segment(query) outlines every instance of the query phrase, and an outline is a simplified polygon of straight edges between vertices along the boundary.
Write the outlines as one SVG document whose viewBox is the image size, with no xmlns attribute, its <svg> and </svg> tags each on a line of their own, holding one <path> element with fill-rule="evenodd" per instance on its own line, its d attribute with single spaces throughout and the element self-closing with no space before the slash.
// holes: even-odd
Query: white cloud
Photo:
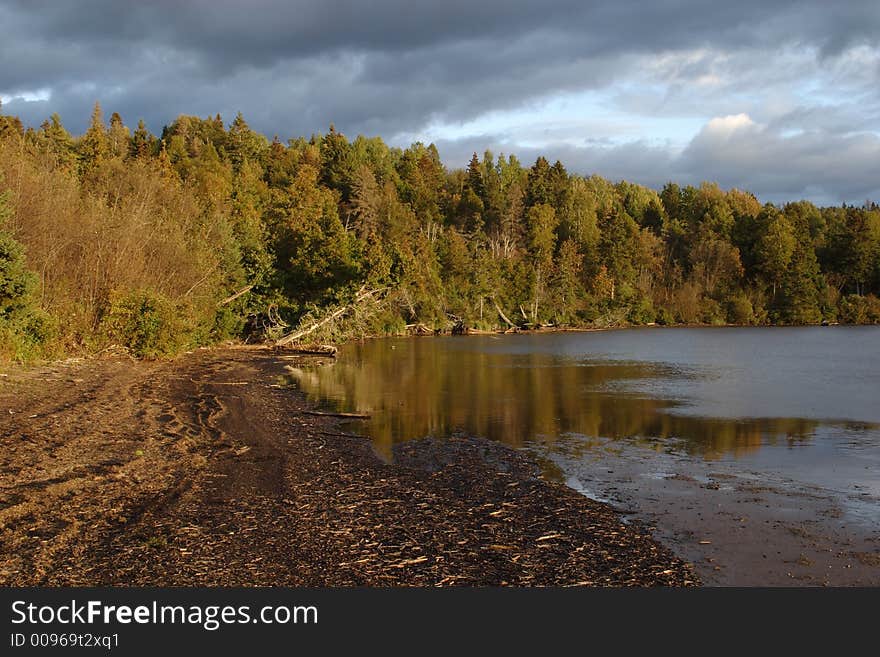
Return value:
<svg viewBox="0 0 880 657">
<path fill-rule="evenodd" d="M 713 118 L 707 123 L 702 132 L 708 137 L 706 138 L 730 140 L 737 132 L 747 131 L 757 127 L 756 123 L 746 113 L 739 113 L 739 114 Z"/>
</svg>

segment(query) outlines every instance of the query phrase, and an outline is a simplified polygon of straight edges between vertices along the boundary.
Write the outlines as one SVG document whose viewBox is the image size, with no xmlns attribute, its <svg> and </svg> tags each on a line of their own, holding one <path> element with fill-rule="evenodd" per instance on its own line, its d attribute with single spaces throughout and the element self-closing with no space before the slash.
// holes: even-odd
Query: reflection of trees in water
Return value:
<svg viewBox="0 0 880 657">
<path fill-rule="evenodd" d="M 763 444 L 808 441 L 821 422 L 813 420 L 782 418 L 735 420 L 696 417 L 671 413 L 677 402 L 626 393 L 608 392 L 609 383 L 682 375 L 653 363 L 565 362 L 546 354 L 499 354 L 455 349 L 446 341 L 423 339 L 397 343 L 377 341 L 351 346 L 337 363 L 306 370 L 291 370 L 291 378 L 310 396 L 334 403 L 341 409 L 373 414 L 366 427 L 380 452 L 390 453 L 392 442 L 431 435 L 441 436 L 460 431 L 494 439 L 517 447 L 529 440 L 552 442 L 564 434 L 633 440 L 656 449 L 668 449 L 673 438 L 675 446 L 711 459 L 726 454 L 740 455 L 756 450 Z"/>
</svg>

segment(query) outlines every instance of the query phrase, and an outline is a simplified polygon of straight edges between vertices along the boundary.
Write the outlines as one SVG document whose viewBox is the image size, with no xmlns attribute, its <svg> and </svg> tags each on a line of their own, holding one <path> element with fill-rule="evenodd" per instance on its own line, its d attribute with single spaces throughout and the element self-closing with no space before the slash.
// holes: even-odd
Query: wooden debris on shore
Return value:
<svg viewBox="0 0 880 657">
<path fill-rule="evenodd" d="M 447 312 L 446 314 L 448 319 L 452 322 L 451 335 L 466 335 L 468 332 L 468 327 L 466 326 L 463 318 L 452 313 Z"/>
<path fill-rule="evenodd" d="M 499 315 L 505 322 L 509 327 L 504 333 L 518 332 L 519 328 L 506 316 L 494 297 L 490 297 Z"/>
<path fill-rule="evenodd" d="M 411 324 L 407 324 L 405 327 L 408 335 L 425 336 L 431 335 L 435 335 L 437 333 L 434 330 L 422 323 L 415 323 Z"/>
<path fill-rule="evenodd" d="M 372 416 L 368 414 L 349 412 L 334 412 L 311 410 L 302 410 L 302 414 L 317 416 L 333 417 L 351 419 L 368 419 Z"/>
<path fill-rule="evenodd" d="M 301 355 L 317 355 L 335 358 L 338 352 L 338 348 L 333 345 L 321 344 L 311 345 L 301 345 L 279 346 L 276 343 L 275 350 L 287 353 Z"/>
<path fill-rule="evenodd" d="M 381 288 L 373 290 L 366 290 L 363 285 L 351 302 L 347 305 L 342 306 L 330 312 L 323 318 L 306 327 L 284 336 L 275 341 L 275 346 L 284 346 L 298 341 L 333 321 L 339 319 L 356 308 L 361 304 L 369 300 L 375 301 L 376 297 L 386 291 L 389 288 Z"/>
<path fill-rule="evenodd" d="M 254 285 L 248 285 L 237 292 L 221 301 L 216 306 L 221 307 L 226 305 L 237 299 L 253 289 Z"/>
</svg>

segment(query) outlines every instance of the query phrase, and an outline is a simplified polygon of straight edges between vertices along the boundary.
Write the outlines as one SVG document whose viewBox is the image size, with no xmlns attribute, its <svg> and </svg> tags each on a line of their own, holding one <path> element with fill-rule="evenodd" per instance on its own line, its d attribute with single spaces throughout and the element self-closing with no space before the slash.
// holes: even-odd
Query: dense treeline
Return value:
<svg viewBox="0 0 880 657">
<path fill-rule="evenodd" d="M 659 192 L 635 184 L 574 175 L 541 157 L 527 167 L 513 156 L 475 155 L 464 170 L 446 170 L 435 147 L 417 143 L 405 150 L 388 147 L 381 139 L 360 137 L 351 141 L 331 127 L 328 134 L 279 142 L 253 132 L 240 114 L 227 128 L 221 118 L 180 117 L 155 137 L 140 123 L 133 131 L 114 113 L 107 125 L 97 104 L 86 133 L 75 138 L 55 114 L 38 129 L 24 129 L 18 118 L 0 115 L 0 344 L 5 358 L 89 351 L 120 345 L 141 356 L 155 356 L 228 337 L 240 337 L 257 325 L 277 331 L 349 302 L 362 290 L 381 290 L 384 301 L 324 330 L 394 334 L 414 325 L 435 329 L 448 327 L 452 318 L 478 328 L 688 323 L 783 324 L 880 323 L 880 208 L 874 204 L 820 208 L 804 200 L 778 207 L 761 203 L 750 193 L 706 183 L 698 187 L 668 184 Z M 250 290 L 229 303 L 223 301 L 251 285 Z"/>
</svg>

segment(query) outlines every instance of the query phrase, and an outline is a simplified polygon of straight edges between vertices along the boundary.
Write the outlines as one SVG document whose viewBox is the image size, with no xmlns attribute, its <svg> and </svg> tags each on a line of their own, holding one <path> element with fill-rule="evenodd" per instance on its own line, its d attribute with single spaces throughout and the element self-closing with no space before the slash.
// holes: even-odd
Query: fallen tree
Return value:
<svg viewBox="0 0 880 657">
<path fill-rule="evenodd" d="M 519 328 L 506 316 L 494 297 L 491 297 L 493 303 L 500 317 L 507 323 L 511 330 L 516 330 Z"/>
<path fill-rule="evenodd" d="M 381 288 L 373 290 L 365 290 L 363 285 L 352 301 L 348 304 L 331 311 L 323 318 L 307 326 L 286 335 L 275 341 L 275 346 L 283 346 L 291 344 L 316 331 L 326 325 L 341 318 L 368 300 L 377 301 L 377 296 L 385 292 L 388 288 Z"/>
</svg>

